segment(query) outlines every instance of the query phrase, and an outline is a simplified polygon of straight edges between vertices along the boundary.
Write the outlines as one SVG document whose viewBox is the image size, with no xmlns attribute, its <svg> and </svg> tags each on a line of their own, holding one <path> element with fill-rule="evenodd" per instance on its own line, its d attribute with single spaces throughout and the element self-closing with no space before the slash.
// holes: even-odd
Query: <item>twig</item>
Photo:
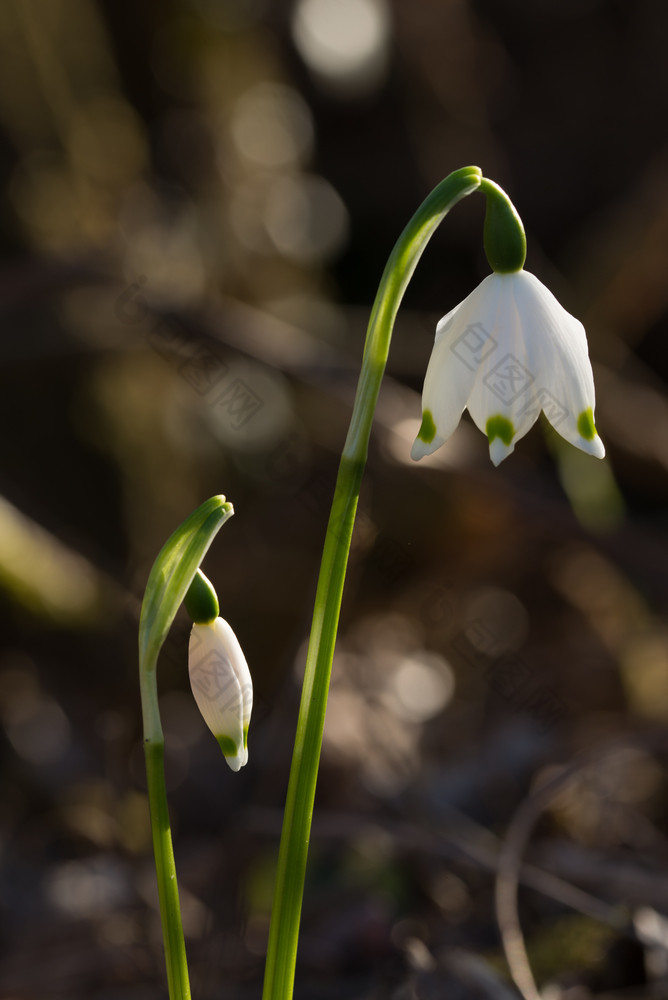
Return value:
<svg viewBox="0 0 668 1000">
<path fill-rule="evenodd" d="M 541 1000 L 531 968 L 518 915 L 518 885 L 520 880 L 521 862 L 534 826 L 541 813 L 573 778 L 587 768 L 598 765 L 620 751 L 627 750 L 629 746 L 654 747 L 665 748 L 667 737 L 665 732 L 639 734 L 634 739 L 624 738 L 616 739 L 600 747 L 585 753 L 571 764 L 566 766 L 529 797 L 524 800 L 511 819 L 499 858 L 496 885 L 496 912 L 504 951 L 514 981 L 525 1000 Z"/>
</svg>

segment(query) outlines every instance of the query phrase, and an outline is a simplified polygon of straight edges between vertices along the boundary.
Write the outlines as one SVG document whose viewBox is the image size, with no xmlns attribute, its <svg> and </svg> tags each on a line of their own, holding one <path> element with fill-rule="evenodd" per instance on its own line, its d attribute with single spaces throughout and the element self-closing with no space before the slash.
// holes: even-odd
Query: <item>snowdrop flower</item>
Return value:
<svg viewBox="0 0 668 1000">
<path fill-rule="evenodd" d="M 231 769 L 236 772 L 248 761 L 247 737 L 252 707 L 253 690 L 250 672 L 241 647 L 230 625 L 220 616 L 209 622 L 194 624 L 190 636 L 188 661 L 191 686 L 195 699 L 205 721 L 216 738 Z"/>
<path fill-rule="evenodd" d="M 424 383 L 422 401 L 423 421 L 410 454 L 415 461 L 433 452 L 451 436 L 467 406 L 475 424 L 488 436 L 491 461 L 496 465 L 513 452 L 516 442 L 528 432 L 541 412 L 567 441 L 601 459 L 606 452 L 594 424 L 595 391 L 585 332 L 581 323 L 564 310 L 548 289 L 534 276 L 523 269 L 526 253 L 526 240 L 522 223 L 508 196 L 493 182 L 483 177 L 479 189 L 487 198 L 484 237 L 485 252 L 493 272 L 460 304 L 439 321 L 434 344 Z"/>
</svg>

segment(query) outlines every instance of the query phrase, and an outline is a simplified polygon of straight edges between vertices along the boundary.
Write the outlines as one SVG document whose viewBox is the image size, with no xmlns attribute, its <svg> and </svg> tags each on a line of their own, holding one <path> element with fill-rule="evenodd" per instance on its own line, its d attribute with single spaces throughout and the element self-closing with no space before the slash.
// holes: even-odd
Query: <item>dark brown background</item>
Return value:
<svg viewBox="0 0 668 1000">
<path fill-rule="evenodd" d="M 416 274 L 399 317 L 374 433 L 344 603 L 313 837 L 297 996 L 324 998 L 500 997 L 505 971 L 492 901 L 495 858 L 517 808 L 552 770 L 616 739 L 618 748 L 566 781 L 539 821 L 529 852 L 541 887 L 520 890 L 521 914 L 536 978 L 572 987 L 567 996 L 650 997 L 667 989 L 660 948 L 651 963 L 637 926 L 659 928 L 668 901 L 664 735 L 668 709 L 666 502 L 668 491 L 668 378 L 667 7 L 662 2 L 431 0 L 300 5 L 268 0 L 49 0 L 0 4 L 1 309 L 2 314 L 0 568 L 0 997 L 155 998 L 166 995 L 144 789 L 135 647 L 138 609 L 148 570 L 165 537 L 202 499 L 223 491 L 238 512 L 216 541 L 205 566 L 248 656 L 257 691 L 248 767 L 237 777 L 227 770 L 189 695 L 186 671 L 187 622 L 178 619 L 161 665 L 172 812 L 195 997 L 257 997 L 304 649 L 328 504 L 348 418 L 367 317 L 382 268 L 399 231 L 428 191 L 453 168 L 474 163 L 508 190 L 525 222 L 529 244 L 528 265 L 586 325 L 597 384 L 597 422 L 609 456 L 600 464 L 564 445 L 540 422 L 497 471 L 467 416 L 441 459 L 417 467 L 407 459 L 435 323 L 488 273 L 481 246 L 482 198 L 461 203 L 436 235 Z M 544 872 L 591 894 L 591 905 L 567 906 Z M 304 21 L 327 42 L 328 62 L 300 34 Z"/>
</svg>

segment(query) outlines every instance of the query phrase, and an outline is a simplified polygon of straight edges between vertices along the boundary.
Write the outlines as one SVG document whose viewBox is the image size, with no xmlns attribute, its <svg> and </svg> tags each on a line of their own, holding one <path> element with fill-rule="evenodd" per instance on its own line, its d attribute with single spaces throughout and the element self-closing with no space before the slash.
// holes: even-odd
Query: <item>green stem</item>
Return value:
<svg viewBox="0 0 668 1000">
<path fill-rule="evenodd" d="M 164 740 L 159 713 L 155 662 L 142 670 L 140 676 L 141 699 L 144 724 L 144 745 L 151 825 L 158 886 L 159 902 L 165 953 L 169 996 L 170 1000 L 190 1000 L 191 996 L 184 938 L 181 917 L 175 864 L 170 827 L 164 768 Z"/>
<path fill-rule="evenodd" d="M 387 263 L 372 310 L 350 426 L 341 459 L 325 541 L 318 583 L 282 831 L 266 965 L 263 1000 L 289 1000 L 292 996 L 309 838 L 333 655 L 348 556 L 373 417 L 388 354 L 393 326 L 404 291 L 432 234 L 454 203 L 479 188 L 482 173 L 474 166 L 451 173 L 426 199 L 400 236 Z"/>
<path fill-rule="evenodd" d="M 142 603 L 139 626 L 139 668 L 144 740 L 150 813 L 170 1000 L 190 1000 L 190 989 L 170 828 L 164 769 L 164 740 L 160 718 L 156 675 L 158 656 L 181 603 L 194 599 L 197 612 L 214 617 L 219 613 L 214 590 L 198 568 L 217 532 L 234 513 L 233 506 L 220 494 L 205 501 L 182 522 L 163 545 L 151 569 Z M 202 598 L 204 591 L 207 596 L 203 606 Z"/>
</svg>

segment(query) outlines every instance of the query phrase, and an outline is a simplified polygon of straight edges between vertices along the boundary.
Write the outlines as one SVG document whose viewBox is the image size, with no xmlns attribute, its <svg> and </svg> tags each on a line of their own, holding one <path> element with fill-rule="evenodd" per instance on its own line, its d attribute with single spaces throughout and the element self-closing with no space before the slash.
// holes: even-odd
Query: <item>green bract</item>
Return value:
<svg viewBox="0 0 668 1000">
<path fill-rule="evenodd" d="M 158 655 L 179 607 L 183 601 L 204 556 L 219 529 L 234 512 L 232 504 L 226 501 L 224 495 L 217 495 L 204 502 L 174 531 L 161 550 L 149 575 L 141 611 L 139 629 L 139 650 L 140 670 L 150 670 L 155 668 Z"/>
</svg>

